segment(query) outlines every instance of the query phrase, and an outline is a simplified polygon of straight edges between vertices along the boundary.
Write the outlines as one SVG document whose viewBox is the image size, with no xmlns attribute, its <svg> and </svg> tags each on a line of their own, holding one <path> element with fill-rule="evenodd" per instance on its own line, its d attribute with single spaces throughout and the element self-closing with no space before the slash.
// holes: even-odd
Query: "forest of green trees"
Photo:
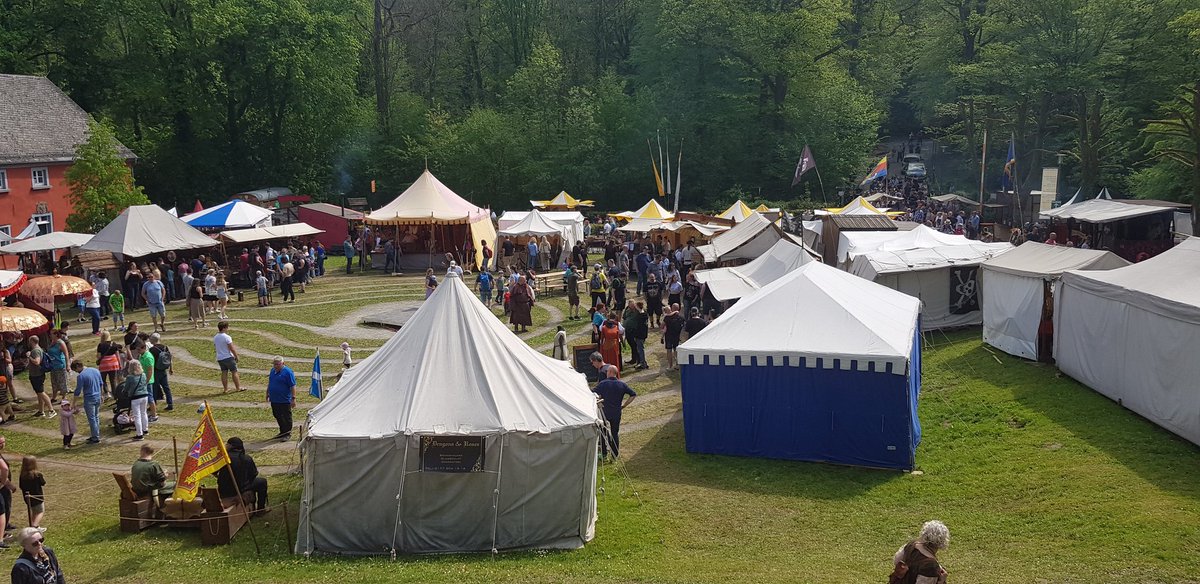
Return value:
<svg viewBox="0 0 1200 584">
<path fill-rule="evenodd" d="M 1064 190 L 1092 193 L 1104 186 L 1119 195 L 1200 201 L 1200 0 L 0 0 L 0 72 L 48 75 L 86 109 L 112 123 L 120 139 L 141 157 L 134 172 L 152 201 L 187 207 L 195 197 L 211 203 L 243 189 L 280 185 L 321 198 L 365 194 L 376 179 L 375 204 L 399 193 L 426 164 L 459 194 L 497 208 L 527 208 L 529 198 L 548 198 L 563 189 L 612 209 L 638 204 L 655 192 L 646 141 L 660 131 L 670 139 L 673 160 L 682 141 L 682 189 L 685 208 L 714 208 L 738 195 L 781 202 L 818 196 L 811 180 L 790 188 L 793 167 L 805 143 L 811 145 L 828 191 L 858 183 L 890 139 L 923 132 L 936 143 L 935 190 L 976 191 L 982 133 L 989 132 L 989 179 L 997 188 L 1009 136 L 1015 135 L 1023 188 L 1039 188 L 1041 167 L 1063 161 Z"/>
</svg>

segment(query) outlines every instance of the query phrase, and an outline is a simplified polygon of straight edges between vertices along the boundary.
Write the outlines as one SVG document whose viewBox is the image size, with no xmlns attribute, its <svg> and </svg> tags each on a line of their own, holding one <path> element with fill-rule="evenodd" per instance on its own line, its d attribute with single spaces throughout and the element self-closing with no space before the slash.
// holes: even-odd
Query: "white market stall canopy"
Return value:
<svg viewBox="0 0 1200 584">
<path fill-rule="evenodd" d="M 490 220 L 490 211 L 486 208 L 479 207 L 467 201 L 455 193 L 435 177 L 426 169 L 416 181 L 395 199 L 384 206 L 367 214 L 363 220 L 369 224 L 394 225 L 461 224 L 470 224 L 485 219 Z"/>
<path fill-rule="evenodd" d="M 579 211 L 538 211 L 543 217 L 569 230 L 575 241 L 580 241 L 584 239 L 584 230 L 585 218 Z M 502 230 L 510 227 L 524 220 L 532 211 L 506 211 L 497 220 L 498 227 Z"/>
<path fill-rule="evenodd" d="M 1046 298 L 1046 282 L 1057 280 L 1064 272 L 1071 270 L 1109 270 L 1130 265 L 1128 261 L 1108 251 L 1079 249 L 1045 244 L 1031 241 L 981 264 L 982 272 L 980 282 L 982 299 L 983 341 L 1010 354 L 1033 360 L 1038 358 L 1039 330 Z"/>
<path fill-rule="evenodd" d="M 1168 251 L 1141 262 L 1109 271 L 1070 271 L 1063 274 L 1054 294 L 1054 357 L 1061 371 L 1166 429 L 1200 446 L 1200 360 L 1195 357 L 1196 346 L 1200 346 L 1200 238 L 1191 237 Z"/>
<path fill-rule="evenodd" d="M 792 359 L 788 364 L 815 367 L 817 357 L 831 365 L 836 358 L 847 368 L 855 360 L 864 371 L 868 363 L 875 363 L 875 370 L 904 375 L 911 354 L 921 301 L 905 294 L 868 282 L 819 262 L 809 262 L 741 300 L 694 337 L 679 347 L 680 363 L 709 357 L 711 363 L 724 356 L 726 364 L 733 364 L 732 357 L 774 358 L 775 365 L 785 365 L 784 358 Z"/>
<path fill-rule="evenodd" d="M 53 232 L 26 239 L 0 248 L 0 253 L 13 254 L 49 251 L 83 246 L 92 239 L 93 235 L 67 232 Z"/>
<path fill-rule="evenodd" d="M 714 237 L 710 244 L 698 247 L 707 263 L 757 258 L 768 250 L 778 241 L 785 237 L 781 228 L 759 213 L 753 212 L 750 216 L 730 229 Z"/>
<path fill-rule="evenodd" d="M 216 241 L 168 213 L 157 205 L 140 205 L 129 207 L 81 248 L 92 251 L 107 251 L 123 255 L 128 258 L 142 257 L 159 253 L 206 248 L 218 245 Z"/>
<path fill-rule="evenodd" d="M 1041 217 L 1046 217 L 1062 219 L 1072 219 L 1083 222 L 1094 223 L 1106 223 L 1161 213 L 1175 212 L 1175 207 L 1134 204 L 1130 204 L 1108 199 L 1093 199 L 1087 201 L 1065 204 L 1061 206 L 1041 213 Z"/>
<path fill-rule="evenodd" d="M 693 272 L 700 283 L 707 285 L 710 292 L 718 301 L 732 300 L 747 296 L 796 269 L 815 260 L 800 244 L 789 238 L 779 241 L 763 255 L 742 266 L 717 268 L 697 271 Z"/>
<path fill-rule="evenodd" d="M 303 222 L 253 229 L 238 229 L 221 232 L 220 237 L 226 241 L 238 244 L 276 239 L 300 237 L 320 234 L 325 232 Z"/>
<path fill-rule="evenodd" d="M 980 202 L 957 194 L 947 194 L 945 195 L 929 196 L 930 199 L 945 203 L 956 202 L 968 207 L 972 206 L 976 207 L 980 206 Z M 1001 204 L 994 204 L 984 203 L 983 206 L 990 208 L 999 208 L 1005 206 Z"/>
<path fill-rule="evenodd" d="M 852 261 L 860 255 L 876 251 L 902 251 L 943 246 L 968 245 L 976 242 L 961 235 L 945 234 L 924 225 L 917 225 L 914 229 L 907 231 L 844 231 L 839 234 L 838 257 L 838 264 L 842 265 Z"/>
<path fill-rule="evenodd" d="M 273 211 L 240 199 L 237 199 L 183 216 L 180 219 L 189 225 L 198 229 L 222 230 L 266 227 L 271 225 Z"/>
<path fill-rule="evenodd" d="M 879 250 L 857 256 L 851 263 L 848 272 L 867 279 L 874 280 L 878 275 L 933 270 L 947 267 L 976 265 L 1013 249 L 1012 245 L 1006 242 L 986 243 L 973 241 L 964 245 L 947 245 L 894 251 L 886 250 Z"/>
<path fill-rule="evenodd" d="M 542 212 L 535 210 L 530 212 L 521 220 L 515 224 L 501 229 L 498 234 L 502 236 L 517 236 L 530 235 L 541 236 L 556 235 L 563 236 L 566 228 L 562 225 L 549 220 Z"/>
</svg>

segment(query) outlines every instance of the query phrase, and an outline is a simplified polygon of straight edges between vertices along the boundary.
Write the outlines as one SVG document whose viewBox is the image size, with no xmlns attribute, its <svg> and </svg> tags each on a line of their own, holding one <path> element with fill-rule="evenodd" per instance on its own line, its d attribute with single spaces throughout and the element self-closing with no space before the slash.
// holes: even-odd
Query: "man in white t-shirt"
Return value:
<svg viewBox="0 0 1200 584">
<path fill-rule="evenodd" d="M 213 339 L 217 361 L 221 371 L 221 380 L 224 394 L 228 392 L 228 378 L 231 373 L 236 391 L 242 391 L 237 366 L 238 356 L 232 339 L 228 332 L 229 325 L 228 321 L 221 321 L 218 325 L 218 333 Z"/>
</svg>

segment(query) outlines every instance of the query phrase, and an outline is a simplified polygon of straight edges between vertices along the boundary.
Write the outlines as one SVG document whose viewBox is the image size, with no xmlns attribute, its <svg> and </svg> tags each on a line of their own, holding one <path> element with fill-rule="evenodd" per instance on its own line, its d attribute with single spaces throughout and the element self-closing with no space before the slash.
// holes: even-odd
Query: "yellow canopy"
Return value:
<svg viewBox="0 0 1200 584">
<path fill-rule="evenodd" d="M 750 216 L 753 210 L 740 199 L 727 209 L 718 215 L 719 218 L 731 220 L 735 222 L 740 222 Z"/>
<path fill-rule="evenodd" d="M 673 219 L 674 215 L 663 207 L 656 201 L 652 199 L 636 211 L 617 213 L 611 216 L 629 220 L 638 219 L 652 219 L 669 221 Z"/>
<path fill-rule="evenodd" d="M 594 207 L 594 201 L 590 200 L 579 200 L 574 198 L 564 191 L 562 191 L 550 200 L 536 201 L 530 200 L 531 205 L 536 208 L 543 208 L 547 210 L 573 210 L 579 207 Z"/>
</svg>

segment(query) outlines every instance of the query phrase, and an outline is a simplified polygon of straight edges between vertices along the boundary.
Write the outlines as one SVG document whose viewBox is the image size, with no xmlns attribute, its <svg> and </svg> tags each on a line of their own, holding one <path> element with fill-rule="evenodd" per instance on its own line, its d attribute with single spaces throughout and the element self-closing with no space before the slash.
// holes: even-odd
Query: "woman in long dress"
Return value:
<svg viewBox="0 0 1200 584">
<path fill-rule="evenodd" d="M 535 296 L 525 277 L 520 276 L 510 292 L 510 322 L 514 327 L 514 332 L 526 332 L 528 326 L 532 325 L 531 310 L 534 303 Z"/>
<path fill-rule="evenodd" d="M 621 334 L 620 327 L 615 318 L 615 313 L 610 313 L 608 317 L 601 326 L 599 335 L 600 339 L 600 352 L 604 359 L 605 363 L 615 366 L 619 371 L 622 365 L 620 344 L 621 340 Z"/>
</svg>

